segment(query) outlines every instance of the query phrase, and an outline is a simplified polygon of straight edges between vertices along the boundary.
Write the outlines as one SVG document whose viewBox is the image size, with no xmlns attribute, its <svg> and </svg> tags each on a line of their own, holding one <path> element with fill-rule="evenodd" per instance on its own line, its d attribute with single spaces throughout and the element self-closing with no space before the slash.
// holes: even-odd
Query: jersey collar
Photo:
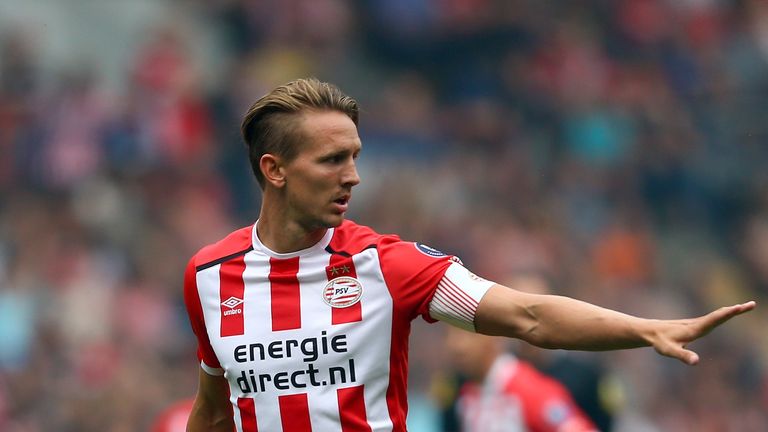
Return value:
<svg viewBox="0 0 768 432">
<path fill-rule="evenodd" d="M 268 256 L 279 259 L 287 259 L 310 254 L 322 251 L 330 244 L 335 228 L 329 228 L 321 239 L 314 245 L 298 251 L 286 253 L 280 253 L 273 251 L 263 244 L 258 237 L 257 230 L 258 220 L 253 225 L 251 234 L 253 247 L 254 251 L 259 251 Z"/>
</svg>

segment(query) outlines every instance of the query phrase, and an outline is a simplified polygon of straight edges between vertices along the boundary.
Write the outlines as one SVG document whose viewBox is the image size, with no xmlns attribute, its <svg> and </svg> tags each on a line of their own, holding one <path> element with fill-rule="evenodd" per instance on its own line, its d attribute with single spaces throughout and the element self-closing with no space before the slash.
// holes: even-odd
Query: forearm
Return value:
<svg viewBox="0 0 768 432">
<path fill-rule="evenodd" d="M 187 423 L 187 432 L 231 432 L 234 428 L 233 420 L 231 415 L 220 414 L 217 416 L 213 415 L 202 410 L 193 408 Z"/>
<path fill-rule="evenodd" d="M 653 329 L 653 320 L 646 320 L 570 298 L 561 296 L 528 294 L 497 286 L 486 295 L 492 298 L 484 298 L 482 307 L 477 309 L 476 328 L 481 333 L 519 338 L 539 347 L 596 351 L 632 348 L 650 345 Z"/>
</svg>

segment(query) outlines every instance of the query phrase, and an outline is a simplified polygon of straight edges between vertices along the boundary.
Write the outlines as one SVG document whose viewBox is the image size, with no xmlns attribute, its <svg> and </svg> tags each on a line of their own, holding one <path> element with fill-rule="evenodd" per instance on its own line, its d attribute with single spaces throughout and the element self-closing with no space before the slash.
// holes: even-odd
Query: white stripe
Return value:
<svg viewBox="0 0 768 432">
<path fill-rule="evenodd" d="M 457 288 L 447 286 L 441 283 L 435 293 L 433 297 L 443 300 L 458 309 L 464 311 L 468 311 L 472 316 L 478 304 L 472 303 L 471 299 L 467 300 L 461 295 L 461 291 Z"/>
<path fill-rule="evenodd" d="M 281 431 L 282 429 L 278 399 L 274 394 L 272 397 L 255 397 L 255 410 L 257 422 L 257 427 L 259 431 Z"/>
<path fill-rule="evenodd" d="M 471 321 L 473 316 L 474 310 L 469 309 L 456 304 L 451 299 L 447 298 L 441 293 L 436 292 L 433 301 L 437 310 L 441 310 L 445 312 L 455 312 L 459 315 Z"/>
<path fill-rule="evenodd" d="M 470 295 L 466 293 L 455 283 L 447 276 L 444 276 L 440 283 L 447 289 L 454 294 L 460 300 L 471 306 L 476 307 L 479 301 L 474 300 Z"/>
<path fill-rule="evenodd" d="M 244 337 L 240 339 L 239 344 L 266 342 L 260 335 L 271 334 L 272 328 L 271 295 L 269 277 L 270 268 L 269 257 L 258 251 L 251 251 L 244 256 L 245 268 L 243 273 L 244 285 Z M 263 430 L 280 430 L 280 424 L 279 408 L 276 396 L 257 392 L 248 394 L 244 397 L 253 397 L 258 429 Z M 236 382 L 236 376 L 229 380 L 231 393 L 240 395 L 241 391 Z M 246 363 L 245 370 L 253 369 L 257 371 L 260 360 L 250 363 Z M 233 353 L 229 352 L 227 357 L 233 361 L 232 367 L 243 366 L 235 363 Z M 231 346 L 234 341 L 232 341 L 226 346 Z M 236 405 L 236 396 L 233 401 Z"/>
<path fill-rule="evenodd" d="M 435 293 L 436 297 L 449 301 L 461 309 L 473 312 L 476 308 L 477 304 L 472 301 L 472 299 L 466 299 L 461 293 L 460 289 L 455 287 L 451 287 L 441 283 Z"/>
<path fill-rule="evenodd" d="M 331 326 L 331 309 L 323 299 L 323 289 L 327 283 L 326 275 L 324 270 L 329 264 L 331 254 L 317 254 L 300 258 L 297 278 L 299 282 L 302 330 L 297 330 L 297 337 L 321 337 L 321 331 L 317 330 L 318 324 L 330 334 Z M 305 388 L 291 391 L 291 393 L 307 393 L 310 420 L 313 431 L 327 431 L 332 432 L 341 430 L 338 415 L 338 404 L 335 392 L 335 386 L 313 387 L 309 385 Z M 303 374 L 303 379 L 308 380 L 307 376 Z M 314 362 L 316 366 L 319 362 Z"/>
<path fill-rule="evenodd" d="M 251 251 L 244 256 L 245 268 L 243 272 L 244 290 L 243 300 L 244 318 L 244 335 L 250 341 L 255 341 L 253 335 L 266 331 L 271 331 L 271 303 L 270 286 L 268 278 L 269 274 L 269 263 L 268 258 L 261 254 Z"/>
<path fill-rule="evenodd" d="M 215 349 L 215 343 L 219 338 L 221 313 L 220 312 L 220 284 L 219 275 L 221 264 L 216 265 L 200 271 L 196 272 L 196 283 L 205 325 L 209 340 Z M 220 362 L 224 359 L 219 358 Z"/>
<path fill-rule="evenodd" d="M 387 403 L 386 395 L 390 379 L 390 367 L 393 301 L 385 283 L 376 249 L 369 249 L 353 257 L 353 261 L 363 290 L 360 302 L 363 320 L 368 330 L 355 340 L 358 350 L 355 354 L 358 372 L 357 386 L 365 381 L 364 396 L 367 420 L 373 431 L 391 431 L 393 427 Z"/>
<path fill-rule="evenodd" d="M 236 432 L 243 432 L 242 421 L 242 415 L 237 403 L 238 396 L 231 394 L 230 397 L 230 401 L 233 405 L 233 418 L 236 428 Z"/>
<path fill-rule="evenodd" d="M 473 311 L 462 310 L 458 308 L 448 300 L 444 300 L 436 296 L 433 300 L 433 303 L 431 311 L 434 310 L 434 312 L 440 313 L 444 316 L 454 317 L 458 319 L 462 320 L 468 323 L 471 323 L 473 319 Z"/>
<path fill-rule="evenodd" d="M 341 432 L 341 425 L 339 416 L 338 401 L 335 387 L 325 387 L 320 391 L 308 392 L 308 402 L 312 431 L 318 431 Z"/>
</svg>

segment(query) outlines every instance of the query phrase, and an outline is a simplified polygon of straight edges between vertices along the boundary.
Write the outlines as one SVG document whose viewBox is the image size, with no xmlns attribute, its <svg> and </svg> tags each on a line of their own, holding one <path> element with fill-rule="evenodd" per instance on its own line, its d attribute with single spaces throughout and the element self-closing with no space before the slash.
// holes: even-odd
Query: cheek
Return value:
<svg viewBox="0 0 768 432">
<path fill-rule="evenodd" d="M 325 200 L 333 188 L 329 179 L 321 176 L 305 177 L 301 179 L 294 184 L 293 193 L 294 197 L 299 198 L 301 202 L 316 203 Z"/>
<path fill-rule="evenodd" d="M 308 199 L 321 200 L 325 198 L 331 188 L 330 188 L 326 179 L 315 178 L 307 182 L 304 191 Z"/>
</svg>

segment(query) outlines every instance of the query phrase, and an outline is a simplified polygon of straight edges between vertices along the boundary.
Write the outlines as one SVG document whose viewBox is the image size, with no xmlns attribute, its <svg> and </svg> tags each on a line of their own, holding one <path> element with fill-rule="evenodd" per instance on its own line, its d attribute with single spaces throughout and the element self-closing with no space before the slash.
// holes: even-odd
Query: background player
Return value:
<svg viewBox="0 0 768 432">
<path fill-rule="evenodd" d="M 459 390 L 456 408 L 464 432 L 500 432 L 504 431 L 535 432 L 595 432 L 597 428 L 576 404 L 566 388 L 554 379 L 539 372 L 530 364 L 505 351 L 505 341 L 499 338 L 468 332 L 451 327 L 447 333 L 446 341 L 452 361 L 457 368 L 468 380 Z"/>
</svg>

